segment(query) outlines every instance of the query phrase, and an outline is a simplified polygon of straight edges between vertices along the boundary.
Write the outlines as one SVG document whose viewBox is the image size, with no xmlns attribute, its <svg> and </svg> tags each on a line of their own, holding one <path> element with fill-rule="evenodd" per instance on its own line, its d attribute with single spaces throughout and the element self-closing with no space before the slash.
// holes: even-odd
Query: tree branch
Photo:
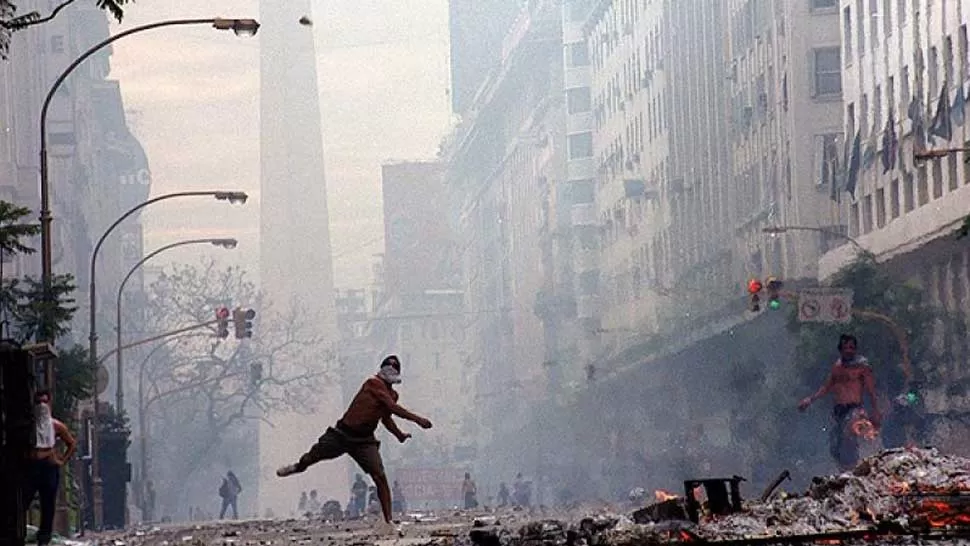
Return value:
<svg viewBox="0 0 970 546">
<path fill-rule="evenodd" d="M 35 11 L 16 17 L 7 21 L 0 21 L 0 25 L 12 31 L 18 31 L 33 26 L 45 23 L 54 19 L 58 14 L 62 10 L 74 2 L 76 0 L 66 0 L 55 7 L 47 17 L 41 17 L 39 12 Z"/>
</svg>

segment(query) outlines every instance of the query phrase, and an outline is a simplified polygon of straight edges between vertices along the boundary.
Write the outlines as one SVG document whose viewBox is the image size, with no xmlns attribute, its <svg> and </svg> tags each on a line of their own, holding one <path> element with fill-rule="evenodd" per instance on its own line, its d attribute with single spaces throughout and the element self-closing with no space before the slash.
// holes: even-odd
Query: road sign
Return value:
<svg viewBox="0 0 970 546">
<path fill-rule="evenodd" d="M 108 389 L 109 376 L 109 372 L 107 368 L 103 365 L 98 367 L 96 375 L 96 390 L 99 395 L 104 393 Z"/>
<path fill-rule="evenodd" d="M 798 319 L 802 322 L 828 322 L 843 323 L 851 321 L 853 293 L 852 289 L 830 288 L 814 288 L 800 291 L 798 299 Z"/>
</svg>

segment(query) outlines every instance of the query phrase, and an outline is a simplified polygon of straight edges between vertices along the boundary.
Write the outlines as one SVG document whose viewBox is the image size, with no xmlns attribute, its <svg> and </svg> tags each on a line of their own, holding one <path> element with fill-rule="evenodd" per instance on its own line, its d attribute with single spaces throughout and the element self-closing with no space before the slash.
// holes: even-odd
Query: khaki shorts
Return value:
<svg viewBox="0 0 970 546">
<path fill-rule="evenodd" d="M 350 436 L 330 426 L 326 431 L 311 448 L 300 460 L 299 465 L 305 467 L 320 461 L 335 459 L 345 454 L 349 455 L 365 473 L 371 476 L 382 476 L 385 472 L 380 452 L 380 442 L 373 436 L 359 438 Z"/>
</svg>

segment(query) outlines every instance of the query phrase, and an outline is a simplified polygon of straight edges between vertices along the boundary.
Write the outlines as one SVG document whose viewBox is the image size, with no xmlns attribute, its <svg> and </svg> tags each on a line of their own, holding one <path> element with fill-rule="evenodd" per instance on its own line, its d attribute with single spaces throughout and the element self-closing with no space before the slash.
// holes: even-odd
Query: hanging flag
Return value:
<svg viewBox="0 0 970 546">
<path fill-rule="evenodd" d="M 883 133 L 882 142 L 882 162 L 884 174 L 894 169 L 896 165 L 896 161 L 898 154 L 898 139 L 895 128 L 894 112 L 890 111 L 889 118 L 885 129 Z"/>
<path fill-rule="evenodd" d="M 850 157 L 846 175 L 846 179 L 844 187 L 844 191 L 854 195 L 858 179 L 861 159 L 861 132 L 857 131 L 852 144 Z"/>
<path fill-rule="evenodd" d="M 913 98 L 908 109 L 908 116 L 912 123 L 912 130 L 914 142 L 913 146 L 916 153 L 920 153 L 926 151 L 926 132 L 923 113 L 923 107 L 922 100 L 918 96 Z"/>
<path fill-rule="evenodd" d="M 937 110 L 929 131 L 931 137 L 936 136 L 949 141 L 952 137 L 952 126 L 949 101 L 946 82 L 943 84 L 937 106 Z"/>
<path fill-rule="evenodd" d="M 875 126 L 870 131 L 862 151 L 862 166 L 863 170 L 867 170 L 873 166 L 876 160 L 878 145 L 878 140 L 877 136 L 878 130 Z"/>
<path fill-rule="evenodd" d="M 962 126 L 965 121 L 966 98 L 962 83 L 958 88 L 951 110 L 951 120 L 954 125 Z"/>
<path fill-rule="evenodd" d="M 840 145 L 837 140 L 832 140 L 830 150 L 828 157 L 827 166 L 829 174 L 830 194 L 830 199 L 837 202 L 840 202 L 841 189 L 843 184 L 844 175 L 843 166 L 848 162 L 842 160 L 846 153 L 846 146 L 844 142 Z"/>
</svg>

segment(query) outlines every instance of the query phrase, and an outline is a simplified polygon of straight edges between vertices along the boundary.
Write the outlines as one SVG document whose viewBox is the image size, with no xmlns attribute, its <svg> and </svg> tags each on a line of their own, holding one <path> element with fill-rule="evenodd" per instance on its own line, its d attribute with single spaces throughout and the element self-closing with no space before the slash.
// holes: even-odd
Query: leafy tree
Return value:
<svg viewBox="0 0 970 546">
<path fill-rule="evenodd" d="M 212 259 L 199 265 L 177 265 L 162 273 L 149 288 L 146 313 L 147 328 L 161 332 L 214 320 L 217 307 L 237 305 L 256 308 L 260 314 L 252 340 L 219 339 L 214 326 L 201 334 L 182 336 L 167 348 L 162 358 L 151 359 L 142 371 L 152 439 L 153 478 L 156 484 L 172 484 L 170 490 L 159 489 L 161 503 L 171 505 L 185 500 L 174 498 L 186 489 L 176 485 L 210 468 L 231 438 L 241 429 L 260 421 L 271 422 L 274 412 L 311 411 L 307 404 L 320 381 L 326 380 L 337 362 L 326 340 L 314 332 L 314 325 L 320 321 L 313 313 L 298 309 L 285 313 L 274 312 L 239 267 L 220 268 Z M 242 458 L 248 454 L 238 453 L 233 458 Z"/>
<path fill-rule="evenodd" d="M 4 279 L 0 268 L 0 316 L 11 319 L 8 324 L 10 331 L 3 334 L 13 336 L 16 341 L 23 343 L 33 339 L 40 331 L 46 316 L 51 317 L 53 333 L 60 338 L 70 332 L 69 325 L 75 312 L 73 294 L 75 287 L 72 275 L 55 275 L 52 280 L 50 302 L 45 301 L 42 282 L 34 278 Z M 79 400 L 90 397 L 95 382 L 93 373 L 87 361 L 87 350 L 76 345 L 62 352 L 56 365 L 55 384 L 55 404 L 54 411 L 60 418 L 70 420 Z M 37 235 L 40 230 L 39 225 L 25 222 L 31 214 L 30 209 L 5 201 L 0 201 L 0 253 L 12 255 L 31 255 L 36 250 L 25 242 L 26 238 Z"/>
<path fill-rule="evenodd" d="M 66 7 L 72 4 L 77 0 L 66 0 L 55 6 L 46 15 L 36 11 L 29 12 L 25 14 L 17 15 L 17 6 L 9 0 L 0 0 L 0 59 L 5 59 L 9 51 L 10 33 L 47 22 L 53 19 Z M 96 6 L 110 13 L 118 22 L 122 21 L 124 13 L 124 6 L 134 0 L 95 0 Z"/>
</svg>

